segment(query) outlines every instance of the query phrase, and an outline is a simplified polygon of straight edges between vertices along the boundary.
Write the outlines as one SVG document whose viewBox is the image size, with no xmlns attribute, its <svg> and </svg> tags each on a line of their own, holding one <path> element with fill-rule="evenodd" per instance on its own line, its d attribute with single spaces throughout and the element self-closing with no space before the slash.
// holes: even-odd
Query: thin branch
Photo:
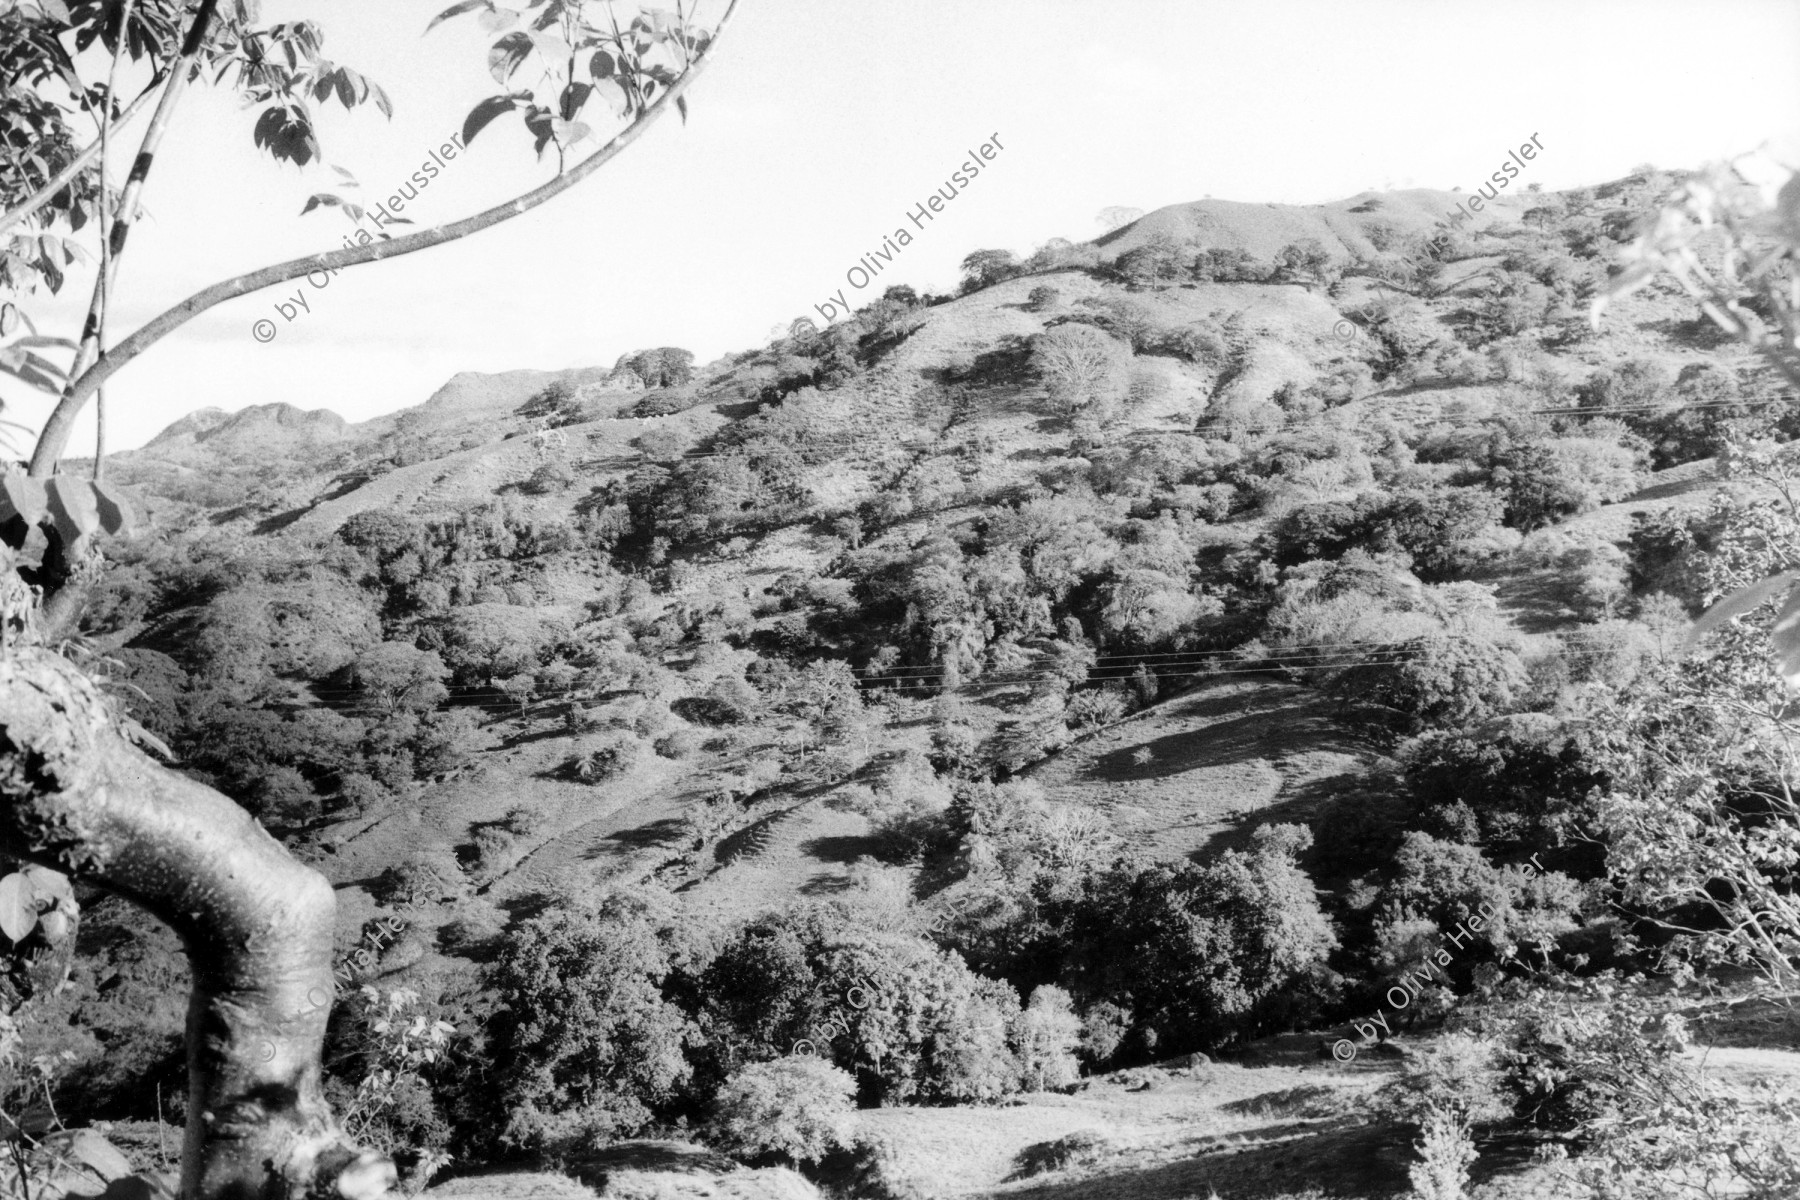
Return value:
<svg viewBox="0 0 1800 1200">
<path fill-rule="evenodd" d="M 104 99 L 104 110 L 100 117 L 99 143 L 101 147 L 99 173 L 103 228 L 107 227 L 116 219 L 118 211 L 107 204 L 106 181 L 110 157 L 110 140 L 114 113 L 118 65 L 129 35 L 129 25 L 135 9 L 136 0 L 125 0 L 121 16 L 119 36 L 110 62 Z M 104 354 L 106 320 L 110 310 L 112 275 L 111 240 L 103 236 L 100 243 L 99 286 L 99 317 L 96 333 L 96 350 Z M 92 476 L 95 481 L 102 480 L 105 449 L 105 394 L 102 388 L 96 392 L 96 444 Z"/>
<path fill-rule="evenodd" d="M 203 47 L 219 0 L 201 0 L 178 58 L 171 67 L 170 78 L 158 102 L 114 211 L 115 217 L 104 235 L 107 244 L 102 249 L 103 268 L 99 273 L 70 376 L 72 380 L 86 371 L 100 356 L 100 328 L 105 299 L 116 271 L 147 179 L 178 102 L 192 76 L 196 74 Z M 128 32 L 121 26 L 120 37 L 125 38 Z"/>
<path fill-rule="evenodd" d="M 528 212 L 581 182 L 635 141 L 696 79 L 714 54 L 710 48 L 615 138 L 575 167 L 517 198 L 455 222 L 382 241 L 338 249 L 280 263 L 228 279 L 200 291 L 150 321 L 98 360 L 71 373 L 73 380 L 43 428 L 31 460 L 30 475 L 35 478 L 49 477 L 61 458 L 75 420 L 88 398 L 121 368 L 153 344 L 200 313 L 231 299 L 310 274 L 389 259 L 465 237 Z M 731 0 L 713 33 L 714 48 L 740 1 Z"/>
<path fill-rule="evenodd" d="M 0 234 L 32 215 L 92 164 L 102 154 L 101 140 L 96 139 L 39 189 L 16 206 L 0 215 Z M 163 80 L 164 73 L 159 71 L 146 86 L 119 115 L 118 122 L 121 126 L 127 124 L 140 111 Z"/>
</svg>

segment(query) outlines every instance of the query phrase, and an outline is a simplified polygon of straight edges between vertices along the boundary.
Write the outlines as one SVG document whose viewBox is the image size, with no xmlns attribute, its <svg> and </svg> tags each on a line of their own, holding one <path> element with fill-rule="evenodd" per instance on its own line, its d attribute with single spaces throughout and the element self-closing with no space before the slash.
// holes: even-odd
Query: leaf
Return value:
<svg viewBox="0 0 1800 1200">
<path fill-rule="evenodd" d="M 22 358 L 7 357 L 0 357 L 0 372 L 11 376 L 40 391 L 59 396 L 63 389 L 63 383 L 55 376 L 44 373 Z"/>
<path fill-rule="evenodd" d="M 515 31 L 504 36 L 495 42 L 491 48 L 488 57 L 490 72 L 498 83 L 505 84 L 529 56 L 534 48 L 531 35 L 521 31 Z"/>
<path fill-rule="evenodd" d="M 627 92 L 615 79 L 606 78 L 597 80 L 593 87 L 593 95 L 609 105 L 615 113 L 621 115 L 628 110 L 629 100 Z"/>
<path fill-rule="evenodd" d="M 564 62 L 574 55 L 573 48 L 560 37 L 549 33 L 532 33 L 526 35 L 540 54 L 552 62 Z"/>
<path fill-rule="evenodd" d="M 77 344 L 70 339 L 45 335 L 35 335 L 21 338 L 11 344 L 15 347 L 28 348 L 61 349 L 72 351 L 78 350 Z"/>
<path fill-rule="evenodd" d="M 19 323 L 20 314 L 18 308 L 10 302 L 0 304 L 0 336 L 9 337 L 16 331 Z"/>
<path fill-rule="evenodd" d="M 24 867 L 20 873 L 28 880 L 36 896 L 41 900 L 49 901 L 53 907 L 63 907 L 73 910 L 76 906 L 74 892 L 67 876 L 46 867 L 33 864 Z"/>
<path fill-rule="evenodd" d="M 101 523 L 91 481 L 71 476 L 53 475 L 47 486 L 49 512 L 59 532 L 66 543 L 72 543 L 98 530 Z"/>
<path fill-rule="evenodd" d="M 268 150 L 275 158 L 294 162 L 303 167 L 320 152 L 306 110 L 299 103 L 292 106 L 276 105 L 265 110 L 258 120 L 253 130 L 253 139 L 256 145 Z"/>
<path fill-rule="evenodd" d="M 44 484 L 21 473 L 11 473 L 0 478 L 0 522 L 16 515 L 20 517 L 29 525 L 36 525 L 43 517 L 47 509 L 47 502 Z"/>
<path fill-rule="evenodd" d="M 1723 626 L 1726 621 L 1750 612 L 1779 595 L 1800 576 L 1800 572 L 1786 571 L 1739 590 L 1719 600 L 1696 620 L 1682 646 L 1682 652 L 1689 650 L 1705 636 Z"/>
<path fill-rule="evenodd" d="M 504 95 L 491 97 L 479 103 L 471 112 L 465 121 L 462 140 L 466 144 L 472 142 L 476 135 L 496 118 L 516 108 L 522 97 L 515 95 Z"/>
<path fill-rule="evenodd" d="M 688 105 L 685 95 L 677 96 L 675 103 L 683 126 L 687 123 L 688 115 Z"/>
<path fill-rule="evenodd" d="M 609 79 L 617 73 L 617 64 L 612 54 L 604 50 L 597 50 L 591 58 L 589 65 L 590 73 L 595 80 Z"/>
<path fill-rule="evenodd" d="M 23 874 L 15 873 L 0 879 L 0 931 L 15 943 L 22 941 L 31 934 L 37 923 L 37 910 L 35 892 Z"/>
<path fill-rule="evenodd" d="M 135 523 L 135 512 L 125 492 L 117 486 L 94 481 L 91 485 L 101 526 L 109 534 L 118 535 L 128 531 Z"/>
<path fill-rule="evenodd" d="M 300 215 L 304 215 L 319 207 L 340 207 L 352 220 L 360 221 L 364 215 L 364 209 L 360 205 L 330 193 L 319 193 L 310 197 L 305 204 Z"/>
<path fill-rule="evenodd" d="M 478 9 L 484 9 L 490 12 L 494 11 L 492 0 L 460 0 L 434 18 L 424 31 L 428 33 L 440 23 L 456 16 Z"/>
</svg>

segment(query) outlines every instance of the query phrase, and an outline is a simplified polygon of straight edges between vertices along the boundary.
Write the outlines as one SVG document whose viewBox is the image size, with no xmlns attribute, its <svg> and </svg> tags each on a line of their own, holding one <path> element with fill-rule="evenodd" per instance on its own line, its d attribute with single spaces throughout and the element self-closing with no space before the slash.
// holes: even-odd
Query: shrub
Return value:
<svg viewBox="0 0 1800 1200">
<path fill-rule="evenodd" d="M 1377 1105 L 1387 1116 L 1423 1127 L 1436 1115 L 1447 1115 L 1463 1123 L 1486 1124 L 1511 1116 L 1513 1105 L 1502 1060 L 1502 1045 L 1493 1039 L 1462 1033 L 1447 1033 L 1415 1052 L 1402 1075 L 1380 1091 Z"/>
<path fill-rule="evenodd" d="M 445 847 L 413 851 L 400 861 L 386 868 L 378 884 L 378 897 L 388 904 L 410 904 L 439 901 L 459 895 L 464 888 L 465 880 L 453 854 Z"/>
<path fill-rule="evenodd" d="M 655 754 L 673 760 L 684 760 L 699 752 L 701 745 L 701 738 L 697 731 L 684 727 L 672 731 L 664 735 L 654 743 Z"/>
<path fill-rule="evenodd" d="M 1027 310 L 1038 313 L 1049 311 L 1060 302 L 1061 296 L 1059 289 L 1046 285 L 1039 285 L 1031 289 L 1027 301 Z"/>
<path fill-rule="evenodd" d="M 515 837 L 504 828 L 493 826 L 483 826 L 474 832 L 473 841 L 480 864 L 484 869 L 493 870 L 513 847 Z"/>
<path fill-rule="evenodd" d="M 1122 1149 L 1118 1143 L 1099 1130 L 1079 1130 L 1052 1141 L 1033 1144 L 1020 1151 L 1017 1157 L 1017 1176 L 1024 1177 L 1097 1163 Z"/>
<path fill-rule="evenodd" d="M 819 1058 L 804 1054 L 747 1065 L 728 1079 L 715 1098 L 711 1136 L 727 1150 L 744 1158 L 775 1153 L 796 1161 L 816 1162 L 833 1150 L 849 1146 L 855 1122 L 852 1099 L 856 1083 L 849 1073 Z"/>
<path fill-rule="evenodd" d="M 606 781 L 628 773 L 644 760 L 644 747 L 642 741 L 632 734 L 621 731 L 606 736 L 578 751 L 569 764 L 571 772 L 580 781 L 591 784 Z"/>
<path fill-rule="evenodd" d="M 1421 1161 L 1408 1169 L 1414 1200 L 1464 1200 L 1469 1176 L 1468 1169 L 1477 1157 L 1466 1120 L 1440 1110 L 1434 1110 L 1426 1117 L 1416 1149 Z"/>
<path fill-rule="evenodd" d="M 1113 687 L 1076 693 L 1065 710 L 1064 718 L 1070 729 L 1078 733 L 1084 733 L 1119 720 L 1126 714 L 1127 704 L 1125 697 Z"/>
</svg>

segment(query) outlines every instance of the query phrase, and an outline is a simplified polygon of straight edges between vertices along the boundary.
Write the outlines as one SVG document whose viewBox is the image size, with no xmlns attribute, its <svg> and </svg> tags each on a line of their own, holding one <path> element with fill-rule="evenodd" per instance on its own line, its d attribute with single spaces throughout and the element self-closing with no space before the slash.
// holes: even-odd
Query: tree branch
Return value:
<svg viewBox="0 0 1800 1200">
<path fill-rule="evenodd" d="M 0 215 L 0 234 L 33 214 L 92 164 L 102 151 L 102 142 L 97 138 L 38 190 L 15 207 Z M 127 106 L 119 115 L 117 122 L 120 126 L 127 124 L 140 111 L 163 80 L 164 73 L 159 71 L 150 82 Z"/>
<path fill-rule="evenodd" d="M 121 36 L 115 45 L 109 68 L 104 98 L 105 110 L 99 118 L 100 168 L 100 193 L 103 223 L 116 217 L 116 212 L 106 203 L 106 182 L 110 159 L 110 146 L 119 60 L 128 40 L 127 35 L 136 0 L 125 0 L 120 21 Z M 102 237 L 101 242 L 101 260 L 99 270 L 99 317 L 96 335 L 96 348 L 103 353 L 105 342 L 105 322 L 109 314 L 113 271 L 109 239 Z M 105 446 L 105 394 L 103 389 L 96 393 L 96 444 L 92 475 L 97 482 L 103 477 Z"/>
<path fill-rule="evenodd" d="M 114 218 L 104 237 L 102 261 L 76 355 L 70 371 L 71 380 L 83 374 L 100 356 L 100 337 L 105 303 L 148 176 L 179 101 L 196 69 L 219 0 L 202 0 L 151 120 L 114 211 Z M 120 38 L 128 36 L 122 24 Z"/>
<path fill-rule="evenodd" d="M 712 45 L 620 134 L 577 166 L 517 198 L 458 221 L 387 240 L 338 249 L 273 265 L 212 285 L 157 316 L 89 366 L 83 363 L 42 430 L 30 463 L 31 477 L 49 477 L 63 453 L 75 420 L 85 403 L 112 375 L 153 344 L 200 313 L 230 299 L 309 274 L 393 258 L 465 237 L 523 214 L 573 187 L 629 146 L 686 91 L 714 55 L 719 38 L 740 2 L 731 0 L 714 30 Z"/>
</svg>

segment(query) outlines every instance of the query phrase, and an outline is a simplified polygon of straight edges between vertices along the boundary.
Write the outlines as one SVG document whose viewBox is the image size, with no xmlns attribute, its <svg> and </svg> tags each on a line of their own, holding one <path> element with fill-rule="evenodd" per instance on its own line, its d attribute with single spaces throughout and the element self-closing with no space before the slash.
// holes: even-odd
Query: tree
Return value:
<svg viewBox="0 0 1800 1200">
<path fill-rule="evenodd" d="M 381 642 L 360 654 L 354 665 L 355 681 L 390 714 L 405 709 L 423 712 L 432 710 L 449 697 L 444 682 L 451 673 L 437 652 L 419 649 L 407 643 Z"/>
<path fill-rule="evenodd" d="M 614 369 L 631 371 L 647 388 L 666 388 L 683 386 L 692 380 L 694 356 L 690 351 L 674 347 L 662 347 L 637 352 L 620 358 Z"/>
<path fill-rule="evenodd" d="M 559 161 L 593 130 L 579 119 L 590 103 L 597 118 L 627 122 L 617 136 L 548 182 L 506 203 L 449 224 L 291 260 L 222 281 L 191 296 L 110 347 L 105 330 L 113 282 L 159 150 L 190 82 L 236 72 L 235 88 L 263 107 L 252 136 L 272 156 L 304 166 L 319 155 L 305 96 L 385 106 L 385 95 L 355 71 L 322 59 L 318 26 L 307 20 L 259 29 L 252 3 L 143 0 L 140 4 L 10 5 L 0 18 L 19 57 L 7 63 L 5 120 L 29 139 L 42 134 L 47 155 L 0 155 L 1 220 L 93 229 L 102 251 L 80 344 L 21 340 L 14 301 L 0 302 L 0 369 L 59 397 L 31 455 L 29 474 L 5 480 L 6 542 L 14 551 L 40 526 L 49 546 L 34 579 L 42 604 L 10 573 L 9 653 L 0 664 L 0 729 L 7 804 L 0 811 L 0 850 L 129 896 L 175 927 L 189 951 L 194 987 L 190 1010 L 188 1130 L 182 1158 L 181 1194 L 200 1200 L 335 1192 L 351 1200 L 380 1193 L 394 1181 L 393 1164 L 356 1146 L 340 1131 L 321 1090 L 320 1052 L 329 1009 L 308 999 L 330 989 L 335 896 L 322 875 L 299 864 L 230 799 L 154 761 L 120 725 L 96 687 L 68 660 L 49 650 L 75 629 L 95 575 L 87 566 L 95 536 L 124 528 L 129 511 L 106 485 L 56 473 L 76 418 L 111 377 L 175 328 L 223 301 L 302 276 L 387 259 L 467 236 L 537 207 L 594 174 L 670 108 L 680 106 L 730 8 L 711 32 L 661 14 L 641 16 L 627 28 L 590 21 L 584 4 L 560 5 L 560 37 L 504 32 L 489 59 L 505 82 L 532 61 L 543 82 L 483 101 L 464 124 L 470 139 L 503 113 L 520 112 L 540 154 L 554 142 Z M 103 84 L 81 79 L 63 39 L 150 60 L 157 99 L 115 204 L 98 214 L 114 128 L 138 102 L 120 103 L 113 74 Z M 0 284 L 10 292 L 60 280 L 61 263 L 48 251 L 35 265 L 10 262 Z M 83 109 L 102 126 L 98 152 L 77 151 L 69 122 Z M 438 19 L 472 11 L 505 21 L 492 4 L 463 2 Z M 58 345 L 75 350 L 66 373 L 38 351 Z M 592 82 L 563 77 L 571 46 Z M 307 209 L 355 207 L 341 196 L 320 194 Z"/>
<path fill-rule="evenodd" d="M 1075 1012 L 1068 993 L 1055 985 L 1045 984 L 1033 989 L 1028 1003 L 1015 1023 L 1014 1038 L 1024 1087 L 1038 1091 L 1072 1085 L 1080 1077 L 1075 1051 L 1081 1039 L 1081 1021 Z"/>
<path fill-rule="evenodd" d="M 532 419 L 546 421 L 551 429 L 579 423 L 589 418 L 586 409 L 570 384 L 563 380 L 555 380 L 517 409 L 519 415 Z"/>
<path fill-rule="evenodd" d="M 1194 254 L 1191 243 L 1179 239 L 1166 230 L 1155 230 L 1144 243 L 1120 254 L 1112 265 L 1119 275 L 1134 283 L 1148 283 L 1176 279 L 1187 273 Z"/>
<path fill-rule="evenodd" d="M 691 1071 L 682 1050 L 692 1034 L 688 1019 L 662 992 L 671 968 L 671 949 L 660 936 L 650 907 L 634 895 L 614 894 L 593 905 L 558 910 L 526 922 L 508 945 L 491 978 L 505 1009 L 494 1025 L 497 1086 L 491 1099 L 503 1141 L 521 1147 L 567 1150 L 638 1131 Z"/>
<path fill-rule="evenodd" d="M 978 250 L 965 257 L 961 265 L 964 274 L 961 289 L 964 293 L 976 291 L 1013 277 L 1019 273 L 1020 266 L 1015 254 L 1006 250 Z"/>
<path fill-rule="evenodd" d="M 1032 364 L 1049 388 L 1052 399 L 1069 414 L 1091 407 L 1103 408 L 1117 401 L 1124 391 L 1131 351 L 1124 343 L 1092 325 L 1072 323 L 1055 326 L 1032 340 Z"/>
<path fill-rule="evenodd" d="M 1436 635 L 1374 648 L 1363 662 L 1341 673 L 1332 683 L 1332 690 L 1347 698 L 1385 705 L 1421 722 L 1451 726 L 1461 726 L 1510 709 L 1525 683 L 1525 670 L 1516 651 L 1509 646 L 1470 635 Z"/>
<path fill-rule="evenodd" d="M 1306 238 L 1283 247 L 1276 257 L 1275 264 L 1279 277 L 1286 281 L 1323 284 L 1329 283 L 1336 273 L 1330 253 L 1317 238 Z"/>
<path fill-rule="evenodd" d="M 1320 964 L 1337 942 L 1311 882 L 1296 861 L 1312 840 L 1303 826 L 1271 826 L 1258 830 L 1252 853 L 1229 851 L 1205 866 L 1127 863 L 1087 876 L 1072 895 L 1051 897 L 1044 907 L 1046 922 L 1033 952 L 1054 963 L 1060 982 L 1087 1006 L 1104 1000 L 1131 1010 L 1140 1045 L 1160 1055 L 1224 1041 L 1252 1027 L 1255 1010 L 1300 974 Z"/>
</svg>

